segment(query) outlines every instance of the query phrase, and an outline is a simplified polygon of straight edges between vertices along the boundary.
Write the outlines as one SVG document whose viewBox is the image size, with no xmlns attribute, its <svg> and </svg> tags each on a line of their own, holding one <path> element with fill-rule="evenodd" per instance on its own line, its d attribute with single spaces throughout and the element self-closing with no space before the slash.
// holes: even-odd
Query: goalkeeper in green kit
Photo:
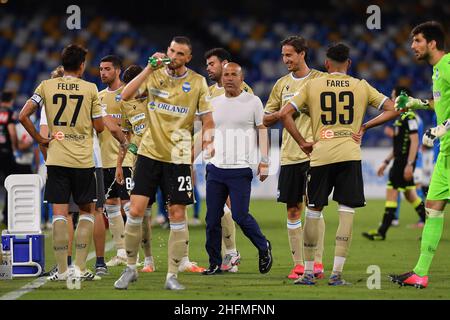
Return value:
<svg viewBox="0 0 450 320">
<path fill-rule="evenodd" d="M 436 112 L 438 126 L 427 130 L 423 137 L 423 144 L 431 147 L 436 139 L 440 139 L 440 152 L 433 173 L 426 201 L 426 211 L 427 217 L 422 236 L 420 257 L 413 271 L 398 275 L 390 275 L 392 282 L 405 286 L 413 286 L 417 288 L 425 288 L 428 284 L 428 272 L 442 234 L 445 207 L 450 198 L 450 63 L 450 53 L 446 54 L 444 50 L 445 42 L 445 33 L 442 25 L 434 21 L 429 21 L 416 26 L 411 33 L 413 39 L 411 47 L 417 59 L 426 61 L 433 66 L 433 100 L 421 100 L 410 97 L 406 99 L 396 98 L 396 109 L 432 109 Z"/>
</svg>

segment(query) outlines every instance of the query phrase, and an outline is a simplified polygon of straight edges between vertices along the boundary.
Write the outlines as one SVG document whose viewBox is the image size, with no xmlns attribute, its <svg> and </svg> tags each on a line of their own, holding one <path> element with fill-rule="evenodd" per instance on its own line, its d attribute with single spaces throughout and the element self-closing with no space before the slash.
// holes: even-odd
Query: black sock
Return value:
<svg viewBox="0 0 450 320">
<path fill-rule="evenodd" d="M 105 264 L 104 257 L 96 257 L 96 266 L 104 266 Z"/>
<path fill-rule="evenodd" d="M 382 224 L 379 228 L 377 232 L 383 236 L 385 236 L 387 231 L 391 225 L 392 222 L 395 218 L 395 213 L 397 208 L 385 208 L 385 212 L 383 218 Z"/>
<path fill-rule="evenodd" d="M 423 201 L 415 208 L 415 209 L 420 218 L 421 223 L 422 222 L 425 222 L 426 213 L 425 211 L 425 207 Z"/>
<path fill-rule="evenodd" d="M 68 256 L 67 259 L 68 266 L 70 266 L 72 263 L 72 257 L 70 256 Z"/>
</svg>

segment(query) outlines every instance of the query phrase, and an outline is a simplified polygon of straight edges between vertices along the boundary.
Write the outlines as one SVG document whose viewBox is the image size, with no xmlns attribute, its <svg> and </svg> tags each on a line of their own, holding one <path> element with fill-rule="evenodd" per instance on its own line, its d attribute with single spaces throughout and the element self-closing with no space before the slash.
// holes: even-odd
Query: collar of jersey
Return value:
<svg viewBox="0 0 450 320">
<path fill-rule="evenodd" d="M 346 77 L 347 74 L 340 72 L 333 72 L 329 74 L 334 75 L 345 75 Z"/>
<path fill-rule="evenodd" d="M 107 92 L 111 93 L 115 93 L 116 92 L 122 88 L 123 88 L 124 85 L 122 84 L 118 89 L 114 90 L 110 90 L 109 87 L 106 88 Z"/>
<path fill-rule="evenodd" d="M 294 76 L 294 74 L 292 71 L 290 74 L 293 79 L 297 81 L 299 80 L 303 80 L 309 77 L 312 71 L 312 69 L 310 69 L 310 70 L 307 75 L 306 75 L 303 77 L 298 78 Z"/>
<path fill-rule="evenodd" d="M 189 73 L 189 69 L 187 67 L 187 70 L 183 75 L 179 76 L 173 76 L 168 73 L 166 67 L 164 70 L 167 76 L 168 76 L 174 79 L 182 79 L 186 77 L 187 77 L 188 73 Z"/>
</svg>

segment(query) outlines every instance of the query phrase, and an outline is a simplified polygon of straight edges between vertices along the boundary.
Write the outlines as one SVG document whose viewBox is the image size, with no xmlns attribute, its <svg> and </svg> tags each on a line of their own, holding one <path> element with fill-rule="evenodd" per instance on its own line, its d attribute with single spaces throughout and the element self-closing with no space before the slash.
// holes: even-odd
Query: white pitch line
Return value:
<svg viewBox="0 0 450 320">
<path fill-rule="evenodd" d="M 16 300 L 22 296 L 42 286 L 48 281 L 46 277 L 40 277 L 33 281 L 14 291 L 9 292 L 2 296 L 0 296 L 0 300 Z M 113 241 L 111 241 L 105 244 L 105 252 L 107 252 L 113 248 L 114 246 Z M 87 261 L 88 261 L 92 259 L 96 256 L 94 251 L 93 251 L 88 254 Z"/>
</svg>

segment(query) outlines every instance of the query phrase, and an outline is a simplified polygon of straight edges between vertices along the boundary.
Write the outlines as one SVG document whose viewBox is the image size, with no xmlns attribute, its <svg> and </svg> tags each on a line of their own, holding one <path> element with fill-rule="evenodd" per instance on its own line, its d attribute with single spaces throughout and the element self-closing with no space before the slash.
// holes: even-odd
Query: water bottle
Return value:
<svg viewBox="0 0 450 320">
<path fill-rule="evenodd" d="M 128 147 L 128 149 L 132 154 L 137 155 L 138 150 L 138 146 L 136 144 L 132 143 L 130 143 Z"/>
<path fill-rule="evenodd" d="M 164 58 L 150 57 L 148 61 L 148 63 L 152 68 L 156 68 L 160 67 L 164 65 L 170 64 L 171 60 L 170 58 Z"/>
</svg>

